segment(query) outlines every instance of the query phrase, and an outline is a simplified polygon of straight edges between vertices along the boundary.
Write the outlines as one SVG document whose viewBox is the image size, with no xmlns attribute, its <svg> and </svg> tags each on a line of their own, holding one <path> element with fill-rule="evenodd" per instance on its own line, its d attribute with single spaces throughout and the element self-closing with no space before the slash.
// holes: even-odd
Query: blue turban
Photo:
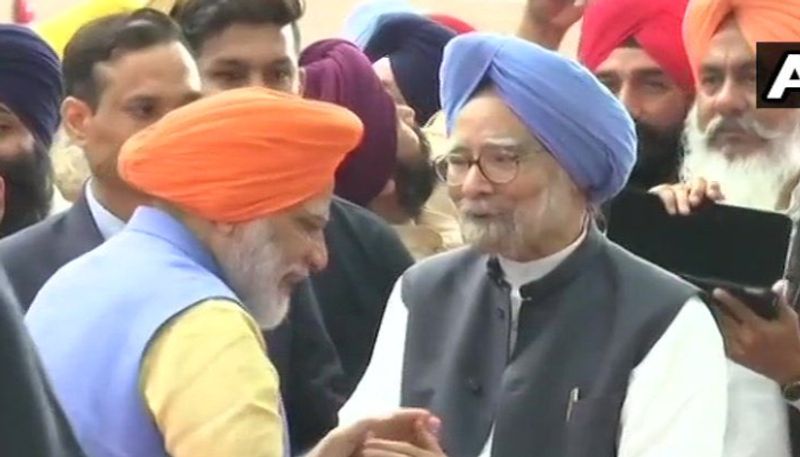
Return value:
<svg viewBox="0 0 800 457">
<path fill-rule="evenodd" d="M 63 91 L 60 62 L 56 54 L 48 44 L 32 31 L 22 26 L 5 24 L 0 24 L 0 102 L 8 107 L 21 121 L 37 140 L 49 149 L 60 121 L 60 106 L 63 95 Z"/>
<path fill-rule="evenodd" d="M 365 54 L 374 62 L 388 56 L 398 86 L 403 96 L 416 113 L 416 122 L 422 126 L 437 112 L 441 109 L 439 94 L 439 72 L 446 44 L 457 35 L 454 31 L 426 17 L 409 13 L 382 14 L 378 19 L 375 31 L 364 50 Z"/>
<path fill-rule="evenodd" d="M 459 113 L 484 83 L 490 83 L 508 106 L 554 157 L 571 178 L 586 194 L 593 204 L 603 203 L 617 194 L 625 185 L 636 159 L 637 140 L 633 121 L 621 103 L 587 70 L 576 62 L 532 43 L 517 38 L 481 33 L 472 33 L 456 38 L 446 48 L 441 71 L 442 88 L 441 96 L 449 134 Z"/>
</svg>

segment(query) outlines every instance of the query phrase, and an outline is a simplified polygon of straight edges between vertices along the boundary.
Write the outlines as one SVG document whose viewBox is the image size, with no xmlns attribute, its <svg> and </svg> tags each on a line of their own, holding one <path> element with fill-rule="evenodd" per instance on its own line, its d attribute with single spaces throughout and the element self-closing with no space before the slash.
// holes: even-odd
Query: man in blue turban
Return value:
<svg viewBox="0 0 800 457">
<path fill-rule="evenodd" d="M 49 155 L 49 149 L 59 124 L 59 113 L 62 96 L 62 84 L 60 63 L 54 51 L 37 35 L 29 29 L 16 25 L 0 24 L 0 176 L 2 180 L 2 194 L 0 237 L 6 236 L 44 219 L 49 214 L 53 192 L 52 179 L 52 168 Z"/>
<path fill-rule="evenodd" d="M 374 31 L 364 48 L 364 53 L 375 63 L 374 67 L 379 76 L 398 104 L 405 104 L 414 109 L 416 122 L 423 126 L 441 107 L 439 95 L 439 72 L 444 48 L 449 41 L 456 36 L 456 32 L 426 17 L 417 14 L 400 12 L 382 14 L 376 19 Z"/>
<path fill-rule="evenodd" d="M 443 419 L 440 440 L 450 456 L 626 457 L 652 455 L 721 456 L 726 415 L 726 365 L 722 341 L 713 318 L 692 286 L 608 241 L 595 225 L 592 216 L 599 205 L 616 195 L 625 184 L 636 159 L 635 124 L 620 103 L 588 70 L 565 57 L 520 39 L 487 34 L 472 34 L 454 39 L 446 48 L 441 72 L 443 108 L 448 121 L 451 150 L 437 161 L 437 171 L 461 213 L 464 237 L 470 246 L 419 262 L 402 276 L 387 307 L 370 366 L 353 396 L 340 414 L 344 422 L 397 405 L 426 407 Z"/>
</svg>

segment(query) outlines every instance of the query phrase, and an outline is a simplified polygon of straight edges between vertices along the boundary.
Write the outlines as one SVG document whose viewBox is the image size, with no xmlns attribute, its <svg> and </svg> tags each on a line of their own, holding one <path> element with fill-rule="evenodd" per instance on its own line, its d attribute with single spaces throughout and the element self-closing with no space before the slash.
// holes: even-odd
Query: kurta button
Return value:
<svg viewBox="0 0 800 457">
<path fill-rule="evenodd" d="M 467 385 L 469 389 L 473 394 L 477 395 L 481 395 L 482 391 L 482 387 L 478 381 L 474 377 L 470 377 L 468 378 L 467 379 Z"/>
<path fill-rule="evenodd" d="M 504 320 L 506 316 L 505 310 L 501 308 L 496 308 L 496 314 L 499 319 Z"/>
</svg>

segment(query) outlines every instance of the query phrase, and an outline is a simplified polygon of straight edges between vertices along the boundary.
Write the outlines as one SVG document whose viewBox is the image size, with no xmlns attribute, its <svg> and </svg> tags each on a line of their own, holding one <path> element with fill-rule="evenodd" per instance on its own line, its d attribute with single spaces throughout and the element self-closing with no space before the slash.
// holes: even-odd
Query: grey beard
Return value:
<svg viewBox="0 0 800 457">
<path fill-rule="evenodd" d="M 287 314 L 290 297 L 279 289 L 279 284 L 282 274 L 283 252 L 275 245 L 271 225 L 262 221 L 249 223 L 260 225 L 239 227 L 240 231 L 223 251 L 218 256 L 218 261 L 229 285 L 262 329 L 269 330 L 280 324 Z"/>
</svg>

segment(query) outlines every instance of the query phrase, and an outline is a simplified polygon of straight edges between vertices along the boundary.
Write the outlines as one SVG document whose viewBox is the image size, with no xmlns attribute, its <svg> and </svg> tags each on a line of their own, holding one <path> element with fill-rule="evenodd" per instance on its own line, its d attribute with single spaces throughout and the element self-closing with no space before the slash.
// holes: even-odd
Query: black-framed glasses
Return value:
<svg viewBox="0 0 800 457">
<path fill-rule="evenodd" d="M 487 152 L 479 154 L 477 159 L 458 154 L 448 154 L 437 159 L 434 164 L 437 177 L 443 182 L 450 186 L 458 186 L 462 185 L 473 166 L 477 166 L 483 177 L 492 184 L 500 185 L 509 183 L 517 177 L 521 160 L 520 155 L 516 153 L 510 153 L 506 151 Z"/>
</svg>

